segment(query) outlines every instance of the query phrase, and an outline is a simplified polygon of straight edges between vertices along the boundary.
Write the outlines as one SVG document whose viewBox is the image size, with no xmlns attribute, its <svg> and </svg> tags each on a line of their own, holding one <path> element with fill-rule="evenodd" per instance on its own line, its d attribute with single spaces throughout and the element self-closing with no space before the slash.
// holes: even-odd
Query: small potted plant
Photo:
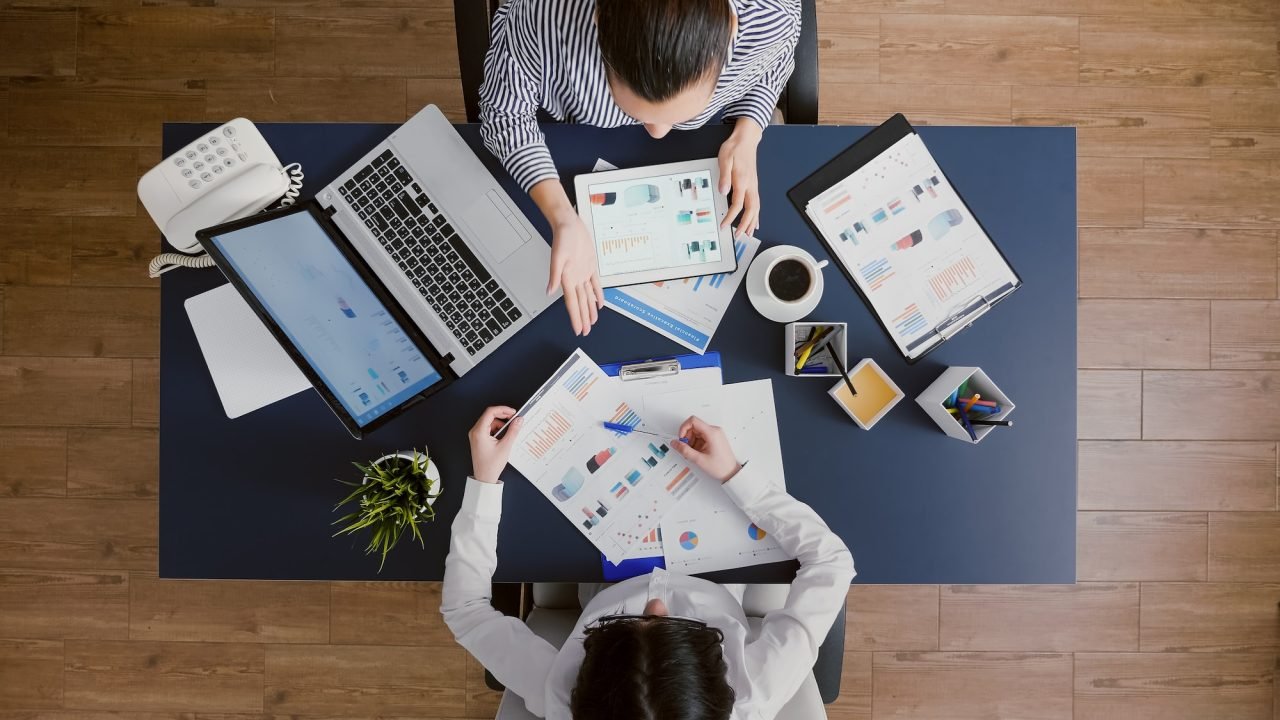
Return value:
<svg viewBox="0 0 1280 720">
<path fill-rule="evenodd" d="M 433 504 L 442 492 L 439 471 L 426 454 L 415 450 L 385 455 L 367 464 L 352 463 L 363 475 L 358 482 L 338 481 L 354 489 L 335 507 L 335 511 L 352 502 L 358 503 L 356 510 L 334 521 L 333 525 L 346 524 L 334 535 L 351 534 L 367 528 L 371 534 L 365 554 L 381 553 L 380 573 L 390 551 L 407 531 L 425 547 L 419 524 L 433 520 L 435 516 Z"/>
</svg>

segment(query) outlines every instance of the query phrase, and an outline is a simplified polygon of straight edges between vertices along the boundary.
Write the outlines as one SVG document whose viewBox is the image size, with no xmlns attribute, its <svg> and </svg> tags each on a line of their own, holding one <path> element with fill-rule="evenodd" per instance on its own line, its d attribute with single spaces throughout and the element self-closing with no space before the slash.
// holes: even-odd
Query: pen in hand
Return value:
<svg viewBox="0 0 1280 720">
<path fill-rule="evenodd" d="M 602 423 L 606 429 L 624 434 L 639 433 L 664 438 L 671 437 L 671 434 L 665 434 L 636 429 L 635 427 L 619 423 L 604 421 Z M 677 438 L 680 442 L 688 444 L 688 438 Z"/>
</svg>

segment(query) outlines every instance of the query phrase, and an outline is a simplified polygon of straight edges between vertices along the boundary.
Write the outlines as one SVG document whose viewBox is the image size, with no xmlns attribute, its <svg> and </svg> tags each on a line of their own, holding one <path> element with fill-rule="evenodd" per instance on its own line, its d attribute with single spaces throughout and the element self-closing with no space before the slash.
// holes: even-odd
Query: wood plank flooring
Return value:
<svg viewBox="0 0 1280 720">
<path fill-rule="evenodd" d="M 1273 0 L 818 0 L 823 122 L 873 124 L 900 110 L 918 124 L 1072 125 L 1078 128 L 1080 259 L 1078 584 L 1074 586 L 854 586 L 848 595 L 845 675 L 831 718 L 1280 719 L 1280 510 L 1277 481 L 1280 398 L 1280 4 Z M 144 275 L 157 235 L 133 194 L 138 175 L 160 158 L 160 123 L 246 116 L 259 121 L 401 121 L 429 101 L 460 119 L 462 103 L 449 0 L 0 0 L 0 720 L 118 718 L 161 720 L 414 716 L 432 718 L 493 717 L 497 696 L 484 688 L 482 667 L 455 645 L 439 617 L 438 584 L 169 581 L 157 579 L 158 284 Z"/>
</svg>

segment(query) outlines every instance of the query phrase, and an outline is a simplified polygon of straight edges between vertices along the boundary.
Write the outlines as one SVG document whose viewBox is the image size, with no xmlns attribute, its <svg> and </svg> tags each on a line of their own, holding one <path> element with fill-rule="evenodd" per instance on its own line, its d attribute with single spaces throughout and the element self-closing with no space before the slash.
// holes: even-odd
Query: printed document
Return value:
<svg viewBox="0 0 1280 720">
<path fill-rule="evenodd" d="M 659 533 L 668 570 L 692 574 L 788 560 L 789 556 L 765 530 L 752 523 L 714 479 L 703 478 L 674 509 L 664 515 L 660 524 Z M 786 489 L 771 380 L 759 380 L 649 397 L 645 405 L 651 421 L 663 427 L 678 427 L 689 415 L 696 415 L 709 423 L 722 426 L 740 460 L 749 463 L 751 472 L 760 474 L 781 489 Z"/>
<path fill-rule="evenodd" d="M 841 263 L 847 269 L 905 356 L 917 358 L 942 339 L 946 330 L 975 315 L 1018 285 L 1017 276 L 945 177 L 918 135 L 913 132 L 833 187 L 810 200 L 805 210 Z"/>
<path fill-rule="evenodd" d="M 645 421 L 635 406 L 625 400 L 621 389 L 581 349 L 575 351 L 517 413 L 525 420 L 510 461 L 611 563 L 618 563 L 638 545 L 654 542 L 653 532 L 663 515 L 702 481 L 670 447 L 670 440 L 639 433 L 623 434 L 603 428 L 604 420 L 637 428 Z"/>
</svg>

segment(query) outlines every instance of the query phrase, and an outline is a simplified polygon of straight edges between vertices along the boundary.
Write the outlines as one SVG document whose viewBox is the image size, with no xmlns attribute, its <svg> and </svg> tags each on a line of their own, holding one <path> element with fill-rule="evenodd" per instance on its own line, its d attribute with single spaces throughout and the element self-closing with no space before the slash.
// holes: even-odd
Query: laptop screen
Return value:
<svg viewBox="0 0 1280 720">
<path fill-rule="evenodd" d="M 296 212 L 209 238 L 294 346 L 361 428 L 442 379 L 440 373 L 409 337 L 310 212 Z"/>
</svg>

